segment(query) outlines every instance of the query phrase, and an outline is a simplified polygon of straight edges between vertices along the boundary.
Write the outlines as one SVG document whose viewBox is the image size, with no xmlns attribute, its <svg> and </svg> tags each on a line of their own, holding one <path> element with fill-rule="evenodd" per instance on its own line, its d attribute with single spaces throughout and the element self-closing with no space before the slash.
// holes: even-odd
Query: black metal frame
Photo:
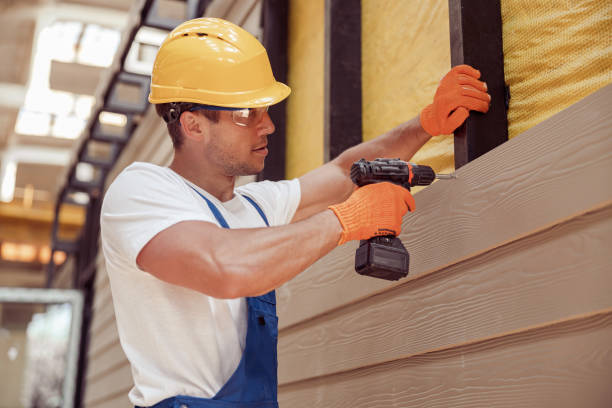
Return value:
<svg viewBox="0 0 612 408">
<path fill-rule="evenodd" d="M 141 114 L 145 112 L 148 107 L 148 102 L 147 97 L 149 93 L 150 85 L 150 76 L 147 76 L 133 73 L 123 72 L 119 72 L 111 82 L 111 86 L 108 92 L 105 108 L 110 111 L 135 114 Z M 139 100 L 135 103 L 128 101 L 121 100 L 118 95 L 119 91 L 118 88 L 123 85 L 128 85 L 137 86 L 139 89 Z"/>
<path fill-rule="evenodd" d="M 46 287 L 52 288 L 56 277 L 57 267 L 53 260 L 54 252 L 63 251 L 75 258 L 75 267 L 71 286 L 84 292 L 83 320 L 78 367 L 78 382 L 75 392 L 75 407 L 81 407 L 85 389 L 85 375 L 87 367 L 87 350 L 89 343 L 89 332 L 93 310 L 94 282 L 96 274 L 96 259 L 98 251 L 99 221 L 104 188 L 107 177 L 136 128 L 136 116 L 144 113 L 148 106 L 147 97 L 149 91 L 150 77 L 126 72 L 124 65 L 130 47 L 139 29 L 143 26 L 150 26 L 170 30 L 182 22 L 171 19 L 165 19 L 157 14 L 159 0 L 148 0 L 142 5 L 140 23 L 133 28 L 120 58 L 120 69 L 112 78 L 103 96 L 104 105 L 91 117 L 86 130 L 87 134 L 80 146 L 75 160 L 70 167 L 65 184 L 61 189 L 56 201 L 51 236 L 51 257 L 46 271 L 47 275 Z M 73 242 L 59 238 L 59 215 L 62 207 L 67 204 L 75 204 L 70 198 L 70 192 L 78 191 L 87 194 L 89 200 L 86 206 L 86 220 L 78 236 Z M 128 118 L 122 135 L 114 135 L 104 133 L 99 122 L 99 115 L 102 110 L 123 114 Z M 140 103 L 129 103 L 118 98 L 117 87 L 126 83 L 140 87 Z M 88 144 L 93 141 L 100 143 L 109 143 L 111 152 L 110 157 L 102 160 L 88 155 Z M 210 0 L 182 0 L 187 2 L 187 13 L 185 21 L 202 15 Z M 93 166 L 97 171 L 98 177 L 90 183 L 76 178 L 76 169 L 79 163 L 86 163 Z"/>
</svg>

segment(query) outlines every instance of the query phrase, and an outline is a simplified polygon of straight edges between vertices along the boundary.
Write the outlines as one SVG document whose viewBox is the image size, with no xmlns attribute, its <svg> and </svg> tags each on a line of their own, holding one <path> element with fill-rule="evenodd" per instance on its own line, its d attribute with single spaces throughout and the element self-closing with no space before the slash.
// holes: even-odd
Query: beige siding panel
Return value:
<svg viewBox="0 0 612 408">
<path fill-rule="evenodd" d="M 407 282 L 419 275 L 435 271 L 550 227 L 556 224 L 606 205 L 612 201 L 612 184 L 609 179 L 612 163 L 612 86 L 607 86 L 560 113 L 534 127 L 458 170 L 456 180 L 437 182 L 415 195 L 417 212 L 405 217 L 401 239 L 411 255 L 410 277 L 397 283 L 358 276 L 353 270 L 355 242 L 338 248 L 279 290 L 279 311 L 281 328 L 285 328 L 307 319 Z"/>
<path fill-rule="evenodd" d="M 106 275 L 105 270 L 105 262 L 103 254 L 101 246 L 97 256 L 96 263 L 96 268 L 97 268 L 95 280 L 95 285 L 96 291 L 101 285 L 106 284 L 103 282 L 108 281 L 107 273 Z"/>
<path fill-rule="evenodd" d="M 90 356 L 88 362 L 87 381 L 94 381 L 101 377 L 102 377 L 124 365 L 130 364 L 127 360 L 119 342 L 111 344 L 113 345 L 94 356 Z"/>
<path fill-rule="evenodd" d="M 94 381 L 88 381 L 87 383 L 84 401 L 87 406 L 96 404 L 96 402 L 101 402 L 106 400 L 110 397 L 120 396 L 123 392 L 126 396 L 133 385 L 131 370 L 129 365 L 124 365 L 113 371 L 107 373 L 107 375 L 98 378 Z"/>
<path fill-rule="evenodd" d="M 612 312 L 607 312 L 530 331 L 410 358 L 281 387 L 279 391 L 280 408 L 318 407 L 333 408 L 421 407 L 458 408 L 466 407 L 527 408 L 574 408 L 578 407 L 605 408 L 612 406 L 612 388 L 609 383 L 612 376 Z"/>
<path fill-rule="evenodd" d="M 263 0 L 256 0 L 250 12 L 241 23 L 241 27 L 248 31 L 256 37 L 261 41 L 263 36 L 262 18 L 262 14 Z"/>
<path fill-rule="evenodd" d="M 97 281 L 95 288 L 97 293 L 94 299 L 94 303 L 93 305 L 95 309 L 99 308 L 105 305 L 109 302 L 111 294 L 110 293 L 110 286 L 108 276 L 105 268 L 99 268 L 97 271 L 97 275 L 101 275 L 104 277 Z"/>
<path fill-rule="evenodd" d="M 138 149 L 137 150 L 133 161 L 143 161 L 161 165 L 168 165 L 173 153 L 173 146 L 170 137 L 167 132 L 167 127 L 161 118 L 157 116 L 154 108 L 150 108 L 150 113 L 151 117 L 147 119 L 150 121 L 151 131 L 141 146 L 132 146 Z"/>
<path fill-rule="evenodd" d="M 68 289 L 73 287 L 73 276 L 76 271 L 76 266 L 75 257 L 70 256 L 66 262 L 58 271 L 53 283 L 53 287 L 56 288 Z"/>
<path fill-rule="evenodd" d="M 91 332 L 91 336 L 88 353 L 90 357 L 94 356 L 108 348 L 115 343 L 119 342 L 117 327 L 115 320 L 111 320 L 107 325 L 101 327 L 99 330 Z"/>
<path fill-rule="evenodd" d="M 242 25 L 249 17 L 259 2 L 259 0 L 240 0 L 234 2 L 231 7 L 227 13 L 223 18 L 234 23 L 238 25 Z"/>
<path fill-rule="evenodd" d="M 158 117 L 153 106 L 150 106 L 146 113 L 140 122 L 134 133 L 131 137 L 129 144 L 124 149 L 115 166 L 107 179 L 108 186 L 122 170 L 134 161 L 145 161 L 150 162 L 150 157 L 156 153 L 161 155 L 166 154 L 171 154 L 172 146 L 170 139 L 167 133 L 167 129 L 162 119 Z"/>
<path fill-rule="evenodd" d="M 107 297 L 110 296 L 110 287 L 109 283 L 108 276 L 104 267 L 99 267 L 96 272 L 97 278 L 102 275 L 102 278 L 96 280 L 95 286 L 96 296 L 94 299 L 94 308 L 98 308 L 106 303 L 112 300 Z"/>
<path fill-rule="evenodd" d="M 135 406 L 128 400 L 127 392 L 121 391 L 115 395 L 110 395 L 106 397 L 109 399 L 98 400 L 93 403 L 89 404 L 85 404 L 85 408 L 132 408 Z"/>
<path fill-rule="evenodd" d="M 279 379 L 281 384 L 380 363 L 449 346 L 493 336 L 527 327 L 612 307 L 612 276 L 610 272 L 611 258 L 606 246 L 612 239 L 612 205 L 605 209 L 588 214 L 443 270 L 412 281 L 379 295 L 285 331 L 279 339 Z"/>
<path fill-rule="evenodd" d="M 104 295 L 109 294 L 105 297 L 108 299 L 108 303 L 103 306 L 104 307 L 94 308 L 93 313 L 93 320 L 90 329 L 92 333 L 97 333 L 104 327 L 110 323 L 114 322 L 114 308 L 110 296 L 110 291 L 107 289 L 100 294 Z"/>
<path fill-rule="evenodd" d="M 112 296 L 110 291 L 110 287 L 109 283 L 108 278 L 102 280 L 96 288 L 96 294 L 93 305 L 94 310 L 98 310 L 103 308 L 110 304 L 112 305 Z M 102 274 L 107 276 L 106 270 L 102 269 L 97 271 L 98 274 Z"/>
</svg>

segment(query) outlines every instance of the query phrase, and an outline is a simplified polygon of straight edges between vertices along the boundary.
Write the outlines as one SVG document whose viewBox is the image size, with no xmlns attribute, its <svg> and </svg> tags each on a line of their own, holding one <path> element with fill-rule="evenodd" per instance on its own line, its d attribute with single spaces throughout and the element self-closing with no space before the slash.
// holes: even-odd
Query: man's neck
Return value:
<svg viewBox="0 0 612 408">
<path fill-rule="evenodd" d="M 176 160 L 176 155 L 169 168 L 189 181 L 193 183 L 218 199 L 222 202 L 232 199 L 234 195 L 235 177 L 224 175 L 211 169 L 199 168 L 195 166 L 187 165 L 183 164 L 180 160 Z"/>
</svg>

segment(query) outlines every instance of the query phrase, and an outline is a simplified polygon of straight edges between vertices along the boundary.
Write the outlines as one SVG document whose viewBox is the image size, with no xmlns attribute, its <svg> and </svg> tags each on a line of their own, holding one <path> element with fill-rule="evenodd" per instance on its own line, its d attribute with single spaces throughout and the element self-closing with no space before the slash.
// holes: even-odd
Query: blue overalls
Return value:
<svg viewBox="0 0 612 408">
<path fill-rule="evenodd" d="M 278 320 L 276 313 L 276 303 L 275 292 L 271 291 L 265 295 L 246 298 L 248 310 L 246 344 L 241 360 L 237 368 L 230 378 L 213 398 L 201 398 L 186 396 L 177 396 L 166 399 L 156 404 L 150 408 L 236 408 L 240 407 L 249 408 L 278 408 L 277 397 L 277 354 Z M 212 202 L 194 189 L 205 201 L 219 223 L 224 228 L 230 228 L 222 215 Z M 266 225 L 269 226 L 268 220 L 260 207 L 251 198 L 242 195 L 254 207 L 263 219 Z"/>
</svg>

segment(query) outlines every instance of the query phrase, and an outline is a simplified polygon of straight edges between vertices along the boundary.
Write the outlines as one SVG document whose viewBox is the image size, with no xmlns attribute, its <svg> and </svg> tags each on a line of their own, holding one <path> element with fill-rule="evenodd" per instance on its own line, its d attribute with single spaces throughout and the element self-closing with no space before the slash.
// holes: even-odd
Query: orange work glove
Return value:
<svg viewBox="0 0 612 408">
<path fill-rule="evenodd" d="M 389 182 L 384 182 L 362 186 L 354 191 L 346 201 L 329 207 L 333 211 L 340 221 L 343 231 L 338 246 L 350 240 L 368 239 L 374 236 L 385 235 L 398 235 L 401 230 L 402 217 L 408 211 L 415 211 L 415 200 L 407 189 Z"/>
<path fill-rule="evenodd" d="M 452 68 L 441 80 L 434 97 L 434 102 L 423 109 L 420 116 L 420 124 L 426 132 L 433 136 L 451 133 L 464 122 L 469 115 L 469 110 L 476 110 L 484 113 L 488 111 L 491 98 L 487 91 L 486 83 L 477 80 L 481 75 L 479 71 L 467 65 L 460 65 Z"/>
</svg>

